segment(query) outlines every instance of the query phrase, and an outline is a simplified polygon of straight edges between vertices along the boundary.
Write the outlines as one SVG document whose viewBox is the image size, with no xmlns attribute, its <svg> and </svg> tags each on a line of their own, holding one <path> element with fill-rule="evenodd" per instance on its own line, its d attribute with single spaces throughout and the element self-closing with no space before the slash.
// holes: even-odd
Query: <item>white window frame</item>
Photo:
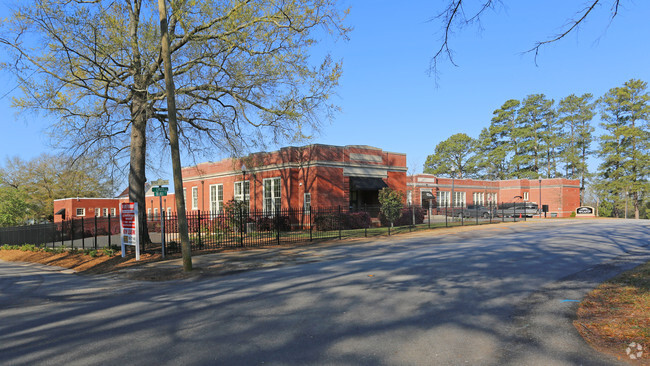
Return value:
<svg viewBox="0 0 650 366">
<path fill-rule="evenodd" d="M 523 201 L 529 201 L 529 193 L 530 192 L 527 191 L 523 192 Z"/>
<path fill-rule="evenodd" d="M 305 214 L 309 214 L 311 209 L 311 194 L 310 192 L 306 192 L 305 194 L 304 192 L 303 203 L 303 207 Z"/>
<path fill-rule="evenodd" d="M 193 186 L 192 189 L 192 210 L 198 210 L 198 186 Z"/>
<path fill-rule="evenodd" d="M 86 216 L 86 209 L 84 208 L 76 208 L 76 216 L 78 217 L 82 217 Z"/>
<path fill-rule="evenodd" d="M 159 210 L 158 208 L 154 208 L 153 211 L 153 215 L 154 219 L 159 219 Z"/>
<path fill-rule="evenodd" d="M 147 210 L 147 219 L 149 220 L 153 220 L 152 211 L 151 207 L 150 209 L 149 207 Z"/>
<path fill-rule="evenodd" d="M 462 191 L 454 191 L 454 198 L 452 203 L 455 208 L 465 207 L 466 205 L 466 192 Z"/>
<path fill-rule="evenodd" d="M 213 184 L 209 186 L 210 194 L 210 214 L 218 214 L 222 212 L 223 206 L 223 184 Z"/>
<path fill-rule="evenodd" d="M 171 213 L 172 213 L 171 207 L 167 207 L 167 216 L 168 218 L 171 217 Z"/>
<path fill-rule="evenodd" d="M 115 216 L 116 214 L 116 208 L 110 208 L 110 214 L 111 216 Z"/>
<path fill-rule="evenodd" d="M 449 206 L 450 201 L 450 197 L 451 195 L 449 191 L 438 191 L 437 194 L 437 201 L 438 207 L 445 207 Z"/>
<path fill-rule="evenodd" d="M 263 179 L 263 212 L 266 214 L 274 215 L 277 210 L 281 209 L 281 190 L 282 186 L 281 177 L 275 177 Z M 267 189 L 267 182 L 269 187 Z"/>
<path fill-rule="evenodd" d="M 101 215 L 101 208 L 95 208 L 95 217 L 100 217 Z"/>
<path fill-rule="evenodd" d="M 251 181 L 248 180 L 244 181 L 238 181 L 234 183 L 233 190 L 233 197 L 235 201 L 241 201 L 250 202 L 250 182 Z M 238 194 L 238 187 L 240 191 Z"/>
<path fill-rule="evenodd" d="M 406 198 L 408 207 L 409 206 L 411 206 L 413 202 L 413 190 L 408 190 L 407 192 L 407 196 Z"/>
<path fill-rule="evenodd" d="M 103 217 L 107 217 L 108 215 L 108 208 L 103 208 L 102 211 L 102 215 Z"/>
</svg>

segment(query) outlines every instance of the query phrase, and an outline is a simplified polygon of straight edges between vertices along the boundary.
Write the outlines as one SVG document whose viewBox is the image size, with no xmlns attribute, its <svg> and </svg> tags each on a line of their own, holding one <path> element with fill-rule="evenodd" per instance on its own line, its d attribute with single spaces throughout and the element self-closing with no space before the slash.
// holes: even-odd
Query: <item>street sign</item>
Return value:
<svg viewBox="0 0 650 366">
<path fill-rule="evenodd" d="M 162 186 L 169 185 L 169 181 L 167 180 L 157 179 L 159 180 L 153 181 L 152 180 L 151 185 L 154 186 Z"/>
<path fill-rule="evenodd" d="M 152 190 L 154 192 L 154 196 L 167 196 L 168 188 L 169 187 L 153 187 Z"/>
</svg>

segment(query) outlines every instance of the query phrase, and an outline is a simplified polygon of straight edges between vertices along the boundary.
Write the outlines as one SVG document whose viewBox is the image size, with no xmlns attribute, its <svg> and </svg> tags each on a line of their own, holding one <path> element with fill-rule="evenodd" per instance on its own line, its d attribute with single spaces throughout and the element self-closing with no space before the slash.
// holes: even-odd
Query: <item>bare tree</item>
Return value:
<svg viewBox="0 0 650 366">
<path fill-rule="evenodd" d="M 453 32 L 462 30 L 467 27 L 475 25 L 480 25 L 481 17 L 488 11 L 493 10 L 500 6 L 503 6 L 503 0 L 451 0 L 447 4 L 443 11 L 434 18 L 442 23 L 442 33 L 440 45 L 430 62 L 429 71 L 432 75 L 437 75 L 439 62 L 445 58 L 455 66 L 452 48 L 450 46 L 450 42 Z M 524 52 L 533 53 L 536 61 L 541 48 L 564 38 L 575 30 L 600 6 L 606 4 L 610 7 L 610 16 L 613 21 L 618 13 L 620 4 L 620 0 L 590 0 L 583 4 L 581 8 L 569 19 L 559 32 L 542 41 L 535 42 L 533 46 Z M 468 6 L 473 10 L 465 11 Z"/>
<path fill-rule="evenodd" d="M 348 29 L 342 25 L 346 13 L 337 7 L 334 0 L 234 0 L 177 1 L 170 1 L 169 32 L 170 50 L 176 87 L 176 102 L 180 143 L 192 153 L 214 155 L 215 151 L 237 155 L 248 149 L 262 147 L 268 142 L 279 142 L 307 137 L 317 129 L 323 118 L 331 117 L 338 109 L 329 100 L 341 74 L 341 65 L 326 55 L 315 65 L 310 57 L 311 46 L 323 35 L 346 38 Z M 11 61 L 2 66 L 15 72 L 24 95 L 16 100 L 15 106 L 27 110 L 43 111 L 59 118 L 52 131 L 56 143 L 78 154 L 97 149 L 117 161 L 129 158 L 129 197 L 140 206 L 141 239 L 147 241 L 144 189 L 146 180 L 145 167 L 148 157 L 166 151 L 169 145 L 168 111 L 156 3 L 151 1 L 67 0 L 23 1 L 0 26 L 0 42 Z"/>
</svg>

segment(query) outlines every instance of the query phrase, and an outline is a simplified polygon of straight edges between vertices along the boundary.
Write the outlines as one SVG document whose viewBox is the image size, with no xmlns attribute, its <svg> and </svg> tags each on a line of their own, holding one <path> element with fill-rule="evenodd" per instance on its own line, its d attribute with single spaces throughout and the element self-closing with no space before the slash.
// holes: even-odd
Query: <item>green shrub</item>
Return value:
<svg viewBox="0 0 650 366">
<path fill-rule="evenodd" d="M 110 257 L 114 256 L 116 252 L 116 250 L 112 248 L 113 246 L 109 247 L 106 247 L 102 249 L 103 254 Z"/>
<path fill-rule="evenodd" d="M 98 255 L 96 250 L 90 250 L 88 253 L 89 256 L 93 258 L 97 257 L 97 255 Z"/>
<path fill-rule="evenodd" d="M 576 217 L 576 213 L 574 210 L 572 213 L 571 211 L 570 217 Z"/>
</svg>

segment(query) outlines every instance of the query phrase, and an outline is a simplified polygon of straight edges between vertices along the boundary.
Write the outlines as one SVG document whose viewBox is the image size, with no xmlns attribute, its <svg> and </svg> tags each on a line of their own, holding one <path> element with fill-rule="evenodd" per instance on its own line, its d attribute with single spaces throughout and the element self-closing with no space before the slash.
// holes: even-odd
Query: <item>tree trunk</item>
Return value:
<svg viewBox="0 0 650 366">
<path fill-rule="evenodd" d="M 186 215 L 186 207 L 184 199 L 183 190 L 178 134 L 175 99 L 175 89 L 171 61 L 165 0 L 158 0 L 159 15 L 161 31 L 161 50 L 164 62 L 164 67 L 167 99 L 169 127 L 169 136 L 172 159 L 173 175 L 175 193 L 175 198 L 177 210 L 178 228 L 181 240 L 181 247 L 184 271 L 192 271 L 191 247 L 188 234 L 188 225 Z"/>
<path fill-rule="evenodd" d="M 129 187 L 129 200 L 138 204 L 139 216 L 139 238 L 143 251 L 145 244 L 151 243 L 148 231 L 145 192 L 146 175 L 145 171 L 146 153 L 146 122 L 145 101 L 135 95 L 131 109 L 132 118 L 130 156 Z"/>
</svg>

